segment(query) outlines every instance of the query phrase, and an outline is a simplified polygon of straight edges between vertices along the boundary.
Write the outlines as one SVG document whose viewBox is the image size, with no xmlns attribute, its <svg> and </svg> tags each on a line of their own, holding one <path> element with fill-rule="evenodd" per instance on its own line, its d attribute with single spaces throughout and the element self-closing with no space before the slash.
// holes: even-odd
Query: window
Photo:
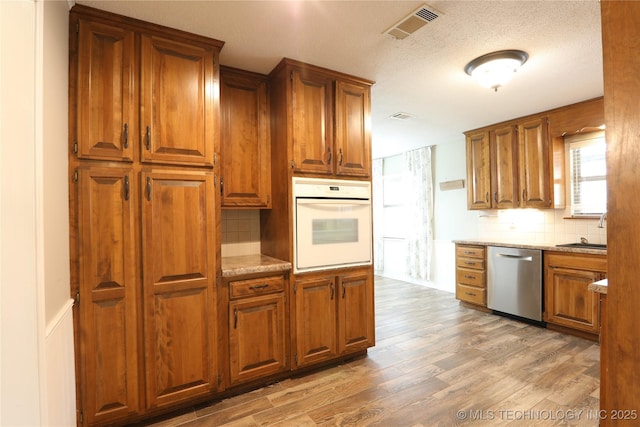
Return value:
<svg viewBox="0 0 640 427">
<path fill-rule="evenodd" d="M 606 186 L 606 147 L 604 132 L 594 132 L 588 134 L 572 136 L 565 138 L 568 150 L 569 176 L 569 198 L 571 205 L 571 216 L 579 216 L 599 215 L 606 212 L 607 193 Z"/>
</svg>

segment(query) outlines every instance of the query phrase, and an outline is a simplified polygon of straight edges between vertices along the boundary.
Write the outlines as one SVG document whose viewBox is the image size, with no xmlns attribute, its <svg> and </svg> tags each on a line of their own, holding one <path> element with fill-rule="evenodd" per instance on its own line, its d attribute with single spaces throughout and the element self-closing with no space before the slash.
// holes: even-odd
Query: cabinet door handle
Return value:
<svg viewBox="0 0 640 427">
<path fill-rule="evenodd" d="M 328 158 L 327 163 L 330 164 L 331 164 L 332 160 L 332 155 L 331 148 L 328 148 Z"/>
<path fill-rule="evenodd" d="M 346 295 L 346 286 L 344 280 L 342 283 L 343 294 L 342 292 L 342 299 L 345 299 Z"/>
<path fill-rule="evenodd" d="M 267 288 L 269 285 L 265 283 L 266 284 L 257 285 L 255 285 L 249 286 L 250 291 L 251 290 L 257 290 Z"/>
<path fill-rule="evenodd" d="M 465 295 L 471 296 L 475 297 L 476 295 L 475 293 L 467 292 L 465 292 Z"/>
<path fill-rule="evenodd" d="M 470 261 L 465 261 L 464 264 L 467 265 L 475 265 L 475 263 Z"/>
<path fill-rule="evenodd" d="M 149 177 L 147 177 L 146 182 L 147 200 L 150 201 L 151 201 L 151 190 L 152 192 L 151 185 L 151 178 Z"/>
<path fill-rule="evenodd" d="M 522 192 L 522 201 L 524 202 L 526 200 L 525 197 L 526 193 L 526 189 L 523 189 Z"/>
<path fill-rule="evenodd" d="M 130 188 L 129 179 L 128 175 L 125 175 L 124 180 L 124 197 L 125 201 L 128 201 L 130 196 Z"/>
<path fill-rule="evenodd" d="M 234 329 L 237 329 L 238 317 L 237 308 L 234 308 Z"/>
<path fill-rule="evenodd" d="M 465 275 L 464 277 L 468 279 L 476 279 L 476 276 Z"/>
<path fill-rule="evenodd" d="M 342 148 L 340 148 L 339 151 L 339 165 L 342 166 L 343 162 L 343 155 Z"/>
<path fill-rule="evenodd" d="M 146 133 L 145 137 L 146 141 L 146 149 L 149 150 L 151 149 L 151 130 L 150 126 L 146 126 Z"/>
<path fill-rule="evenodd" d="M 331 282 L 330 287 L 331 292 L 330 299 L 333 300 L 334 298 L 335 291 L 334 287 L 334 284 L 332 283 Z"/>
<path fill-rule="evenodd" d="M 123 146 L 124 148 L 128 148 L 128 140 L 129 128 L 127 123 L 124 124 L 123 139 Z"/>
<path fill-rule="evenodd" d="M 487 191 L 485 195 L 485 200 L 487 204 L 489 201 L 489 192 Z"/>
<path fill-rule="evenodd" d="M 497 190 L 494 194 L 494 200 L 497 204 L 498 202 L 498 194 Z"/>
</svg>

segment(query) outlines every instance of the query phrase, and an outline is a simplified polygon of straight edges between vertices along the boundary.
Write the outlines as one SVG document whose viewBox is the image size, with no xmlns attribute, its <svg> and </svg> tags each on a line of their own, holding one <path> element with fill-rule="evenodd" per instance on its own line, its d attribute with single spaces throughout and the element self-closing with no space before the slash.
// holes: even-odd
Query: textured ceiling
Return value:
<svg viewBox="0 0 640 427">
<path fill-rule="evenodd" d="M 426 25 L 404 40 L 396 40 L 383 32 L 425 2 L 415 1 L 232 1 L 122 1 L 82 0 L 77 3 L 208 36 L 225 42 L 220 58 L 222 64 L 267 74 L 284 56 L 377 81 L 372 90 L 373 157 L 383 157 L 421 146 L 463 141 L 462 131 L 603 95 L 600 7 L 598 0 L 549 1 L 427 1 L 428 5 L 442 13 L 438 19 Z M 463 70 L 466 63 L 480 55 L 501 49 L 520 49 L 529 53 L 529 59 L 511 82 L 497 92 L 478 86 Z M 415 117 L 404 121 L 388 118 L 398 112 L 408 113 Z"/>
</svg>

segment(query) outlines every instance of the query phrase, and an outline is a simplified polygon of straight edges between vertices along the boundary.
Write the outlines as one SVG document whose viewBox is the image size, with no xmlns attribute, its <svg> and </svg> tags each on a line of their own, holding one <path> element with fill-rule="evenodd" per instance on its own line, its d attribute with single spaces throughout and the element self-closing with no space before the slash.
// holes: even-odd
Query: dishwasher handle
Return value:
<svg viewBox="0 0 640 427">
<path fill-rule="evenodd" d="M 533 257 L 531 256 L 526 256 L 507 254 L 499 253 L 495 256 L 500 257 L 507 258 L 516 260 L 525 261 L 529 261 L 529 262 L 533 261 Z"/>
</svg>

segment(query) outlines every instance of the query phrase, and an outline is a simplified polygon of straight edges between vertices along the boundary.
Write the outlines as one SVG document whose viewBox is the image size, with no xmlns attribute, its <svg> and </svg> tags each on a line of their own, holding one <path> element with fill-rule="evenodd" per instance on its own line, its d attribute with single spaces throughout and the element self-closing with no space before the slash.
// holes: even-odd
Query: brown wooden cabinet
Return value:
<svg viewBox="0 0 640 427">
<path fill-rule="evenodd" d="M 78 416 L 79 424 L 118 424 L 217 390 L 218 361 L 215 280 L 219 266 L 217 240 L 217 194 L 214 190 L 214 154 L 218 149 L 218 55 L 222 42 L 75 4 L 70 13 L 69 128 L 71 295 L 76 298 L 74 315 Z M 174 164 L 170 170 L 157 164 Z"/>
<path fill-rule="evenodd" d="M 76 110 L 71 112 L 77 119 L 77 129 L 70 129 L 70 133 L 75 134 L 72 150 L 82 159 L 133 160 L 133 147 L 138 144 L 137 100 L 135 89 L 136 73 L 135 34 L 132 30 L 113 24 L 82 18 L 76 20 L 76 32 L 72 31 L 71 36 L 76 38 L 76 43 L 70 45 L 72 61 L 75 58 L 77 74 L 77 80 L 69 82 L 71 86 L 76 88 L 77 98 L 71 100 L 70 108 L 75 104 Z"/>
<path fill-rule="evenodd" d="M 518 207 L 520 201 L 518 193 L 519 189 L 518 181 L 516 178 L 518 175 L 518 134 L 516 126 L 512 125 L 507 125 L 496 129 L 490 132 L 491 146 L 491 169 L 492 207 L 500 209 L 503 208 L 514 208 Z"/>
<path fill-rule="evenodd" d="M 269 105 L 267 78 L 263 75 L 221 66 L 220 91 L 221 123 L 221 178 L 222 206 L 240 208 L 271 208 L 271 156 Z"/>
<path fill-rule="evenodd" d="M 147 406 L 151 408 L 167 406 L 215 390 L 217 386 L 216 308 L 216 247 L 213 173 L 203 171 L 154 169 L 141 172 L 144 195 L 142 203 L 142 254 L 144 301 L 145 362 Z"/>
<path fill-rule="evenodd" d="M 77 296 L 77 335 L 79 339 L 78 364 L 81 368 L 77 374 L 81 386 L 79 395 L 86 423 L 106 423 L 138 412 L 142 404 L 139 391 L 141 382 L 139 366 L 141 351 L 137 323 L 141 297 L 138 285 L 139 270 L 136 261 L 136 249 L 138 245 L 136 215 L 138 200 L 135 175 L 130 167 L 111 167 L 100 165 L 83 165 L 77 169 L 77 185 L 72 188 L 72 199 L 76 201 L 75 213 L 77 218 L 79 269 Z"/>
<path fill-rule="evenodd" d="M 293 325 L 294 353 L 294 367 L 297 368 L 317 363 L 355 352 L 364 350 L 375 344 L 373 288 L 373 279 L 370 268 L 348 271 L 343 274 L 327 272 L 307 274 L 296 277 L 293 285 L 295 305 L 295 320 Z"/>
<path fill-rule="evenodd" d="M 140 132 L 143 143 L 141 149 L 141 161 L 145 162 L 194 165 L 213 166 L 214 160 L 215 141 L 219 138 L 218 117 L 219 106 L 218 85 L 213 85 L 218 78 L 217 56 L 220 50 L 214 46 L 191 44 L 171 38 L 144 34 L 141 37 L 141 103 L 140 107 L 141 127 Z"/>
<path fill-rule="evenodd" d="M 456 298 L 462 301 L 485 307 L 487 303 L 486 262 L 486 246 L 456 244 Z"/>
<path fill-rule="evenodd" d="M 223 42 L 76 5 L 70 16 L 70 93 L 70 114 L 72 125 L 70 131 L 72 150 L 80 159 L 131 161 L 139 159 L 144 162 L 208 166 L 212 167 L 219 136 L 218 56 Z"/>
<path fill-rule="evenodd" d="M 287 158 L 288 165 L 294 173 L 369 178 L 371 173 L 370 96 L 370 87 L 373 82 L 288 59 L 284 59 L 270 74 L 270 81 L 277 91 L 283 91 L 272 98 L 272 108 L 290 132 L 275 131 L 274 144 L 286 144 L 288 153 Z"/>
<path fill-rule="evenodd" d="M 554 166 L 564 168 L 562 141 L 559 146 L 554 145 L 552 151 L 547 128 L 548 122 L 547 117 L 536 117 L 527 120 L 510 122 L 476 131 L 467 132 L 466 137 L 468 196 L 468 209 L 536 208 L 553 208 Z"/>
<path fill-rule="evenodd" d="M 228 310 L 229 364 L 228 370 L 231 386 L 252 380 L 255 380 L 289 370 L 287 345 L 288 341 L 285 310 L 285 289 L 288 282 L 288 275 L 280 274 L 247 278 L 235 278 L 227 280 L 229 296 Z"/>
<path fill-rule="evenodd" d="M 338 80 L 336 84 L 335 107 L 335 150 L 336 154 L 335 165 L 335 174 L 341 176 L 350 176 L 371 177 L 371 139 L 369 119 L 370 113 L 370 85 L 357 84 Z"/>
<path fill-rule="evenodd" d="M 550 151 L 550 146 L 548 130 L 548 117 L 539 117 L 518 124 L 518 159 L 519 185 L 521 197 L 520 207 L 527 208 L 553 208 L 553 172 L 551 164 L 553 155 Z M 556 150 L 559 155 L 563 155 L 562 148 Z"/>
<path fill-rule="evenodd" d="M 489 131 L 479 131 L 481 132 L 469 133 L 466 136 L 467 179 L 467 201 L 469 209 L 488 209 L 492 207 L 491 190 L 491 153 Z"/>
<path fill-rule="evenodd" d="M 599 294 L 588 289 L 589 284 L 602 279 L 606 277 L 607 265 L 606 255 L 575 254 L 545 251 L 544 256 L 545 282 L 544 286 L 545 294 L 545 301 L 544 320 L 549 324 L 584 332 L 595 338 L 599 333 Z"/>
</svg>

